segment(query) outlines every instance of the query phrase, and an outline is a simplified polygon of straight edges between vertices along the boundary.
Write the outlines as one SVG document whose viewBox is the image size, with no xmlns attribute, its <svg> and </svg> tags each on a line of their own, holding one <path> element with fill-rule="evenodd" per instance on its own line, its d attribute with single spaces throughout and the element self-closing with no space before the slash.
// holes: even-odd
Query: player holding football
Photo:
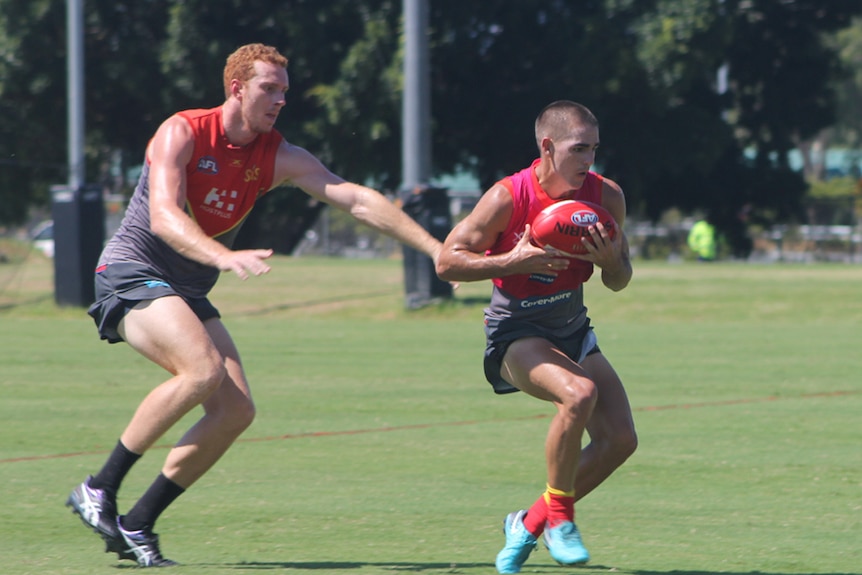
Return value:
<svg viewBox="0 0 862 575">
<path fill-rule="evenodd" d="M 102 469 L 75 488 L 66 503 L 107 542 L 107 550 L 144 567 L 174 565 L 163 557 L 153 527 L 160 514 L 213 465 L 252 421 L 256 411 L 238 352 L 215 307 L 206 299 L 221 272 L 233 271 L 242 279 L 267 273 L 271 249 L 231 250 L 236 234 L 258 197 L 277 186 L 290 182 L 315 198 L 349 212 L 354 218 L 436 259 L 442 244 L 375 190 L 336 177 L 307 151 L 286 141 L 273 127 L 284 104 L 288 86 L 287 59 L 270 46 L 250 43 L 229 55 L 224 70 L 225 103 L 214 109 L 181 111 L 163 122 L 147 147 L 145 167 L 119 230 L 106 245 L 96 271 L 96 303 L 89 309 L 103 338 L 112 343 L 123 341 L 172 375 L 143 399 Z M 117 516 L 117 493 L 123 479 L 140 456 L 187 413 L 200 404 L 204 414 L 170 451 L 159 476 L 125 516 Z"/>
<path fill-rule="evenodd" d="M 472 212 L 454 228 L 446 239 L 436 269 L 442 279 L 452 281 L 493 280 L 493 293 L 485 315 L 486 347 L 484 363 L 485 375 L 497 394 L 522 391 L 556 407 L 545 442 L 547 473 L 546 489 L 529 509 L 510 513 L 504 521 L 505 545 L 495 560 L 499 573 L 518 573 L 542 534 L 553 559 L 564 565 L 583 563 L 590 559 L 575 525 L 574 503 L 598 486 L 636 450 L 637 441 L 630 405 L 620 379 L 598 347 L 583 300 L 583 286 L 598 265 L 603 284 L 616 292 L 626 287 L 633 275 L 623 228 L 626 212 L 624 196 L 618 184 L 591 171 L 599 141 L 598 121 L 582 104 L 559 100 L 547 106 L 536 119 L 535 134 L 540 156 L 531 166 L 496 183 L 483 195 Z M 529 222 L 545 206 L 566 199 L 594 202 L 608 209 L 620 228 L 613 241 L 600 222 L 590 228 L 591 242 L 585 238 L 586 255 L 567 257 L 555 250 L 546 251 L 531 244 Z M 580 443 L 585 429 L 591 441 L 583 450 Z"/>
</svg>

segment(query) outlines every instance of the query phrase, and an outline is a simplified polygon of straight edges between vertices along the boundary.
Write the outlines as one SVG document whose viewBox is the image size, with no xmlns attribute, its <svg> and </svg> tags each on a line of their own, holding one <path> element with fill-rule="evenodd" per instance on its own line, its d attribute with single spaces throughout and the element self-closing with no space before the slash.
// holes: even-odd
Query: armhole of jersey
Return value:
<svg viewBox="0 0 862 575">
<path fill-rule="evenodd" d="M 598 202 L 600 205 L 604 205 L 604 192 L 606 183 L 604 178 L 600 175 L 597 174 L 598 190 L 597 194 L 598 198 Z"/>
<path fill-rule="evenodd" d="M 595 173 L 593 173 L 597 180 L 601 189 L 603 187 L 604 183 L 604 178 L 601 174 Z"/>
<path fill-rule="evenodd" d="M 514 185 L 510 176 L 497 181 L 499 182 L 496 183 L 501 185 L 507 189 L 514 200 Z"/>
<path fill-rule="evenodd" d="M 594 172 L 590 172 L 591 183 L 590 185 L 591 189 L 588 193 L 587 201 L 592 201 L 600 205 L 603 205 L 604 193 L 604 178 L 599 174 Z M 588 198 L 590 197 L 594 198 L 591 200 Z"/>
<path fill-rule="evenodd" d="M 274 147 L 273 160 L 272 168 L 269 174 L 269 180 L 264 190 L 258 194 L 258 198 L 260 198 L 271 192 L 276 187 L 274 182 L 276 170 L 276 166 L 279 150 L 283 143 L 289 145 L 286 139 L 279 132 L 277 138 L 273 137 L 272 136 L 267 144 Z"/>
<path fill-rule="evenodd" d="M 193 136 L 197 136 L 192 121 L 185 113 L 184 115 L 185 110 L 176 113 L 175 115 L 181 118 L 186 121 L 186 122 L 192 130 Z M 145 148 L 145 161 L 147 164 L 151 164 L 151 159 L 149 153 L 150 146 L 154 138 L 155 137 L 149 139 Z"/>
<path fill-rule="evenodd" d="M 512 212 L 506 227 L 501 234 L 500 237 L 504 237 L 507 233 L 514 233 L 516 230 L 513 221 L 516 211 L 516 205 L 521 204 L 516 198 L 516 194 L 512 177 L 505 177 L 497 182 L 497 184 L 501 185 L 508 190 L 512 204 L 511 207 Z M 499 237 L 497 241 L 499 241 Z"/>
</svg>

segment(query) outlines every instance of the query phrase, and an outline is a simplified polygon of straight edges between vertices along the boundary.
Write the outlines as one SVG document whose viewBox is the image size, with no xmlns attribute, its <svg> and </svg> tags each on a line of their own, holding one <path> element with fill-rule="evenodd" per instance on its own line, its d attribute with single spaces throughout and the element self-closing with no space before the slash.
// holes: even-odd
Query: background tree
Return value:
<svg viewBox="0 0 862 575">
<path fill-rule="evenodd" d="M 862 17 L 854 17 L 851 25 L 838 31 L 830 40 L 830 44 L 838 55 L 844 72 L 834 90 L 837 101 L 834 141 L 846 147 L 858 149 L 862 148 Z"/>
<path fill-rule="evenodd" d="M 337 173 L 356 181 L 367 181 L 386 188 L 396 186 L 400 175 L 400 87 L 399 38 L 400 2 L 335 0 L 322 4 L 298 0 L 277 2 L 261 1 L 210 2 L 203 0 L 191 0 L 171 6 L 167 38 L 162 51 L 163 74 L 176 80 L 166 90 L 166 100 L 174 104 L 171 109 L 219 105 L 224 99 L 221 77 L 225 57 L 238 46 L 253 41 L 277 46 L 289 59 L 290 89 L 277 128 L 293 143 L 309 149 Z M 287 188 L 268 194 L 251 214 L 238 239 L 238 246 L 270 246 L 280 251 L 290 251 L 323 207 L 296 189 Z M 232 24 L 226 31 L 224 21 Z"/>
<path fill-rule="evenodd" d="M 434 173 L 472 170 L 484 186 L 528 163 L 536 154 L 531 125 L 538 110 L 553 99 L 575 99 L 594 109 L 602 124 L 601 170 L 623 183 L 633 214 L 655 219 L 671 207 L 712 212 L 741 255 L 746 249 L 741 212 L 764 224 L 798 218 L 806 184 L 789 166 L 788 153 L 834 123 L 837 106 L 849 115 L 854 101 L 835 97 L 855 42 L 848 27 L 862 9 L 859 0 L 638 0 L 609 0 L 573 3 L 563 0 L 460 2 L 456 0 L 430 0 Z M 220 78 L 225 56 L 242 43 L 258 41 L 278 46 L 290 59 L 291 91 L 278 127 L 291 142 L 307 147 L 343 176 L 394 191 L 401 182 L 401 3 L 393 0 L 223 0 L 87 0 L 86 7 L 87 169 L 92 180 L 141 161 L 146 141 L 164 118 L 180 108 L 218 106 L 224 99 Z M 63 0 L 0 0 L 0 198 L 0 221 L 20 221 L 29 205 L 46 201 L 47 184 L 65 181 L 65 106 L 57 106 L 58 94 L 65 94 L 65 8 Z M 285 207 L 299 213 L 319 209 L 294 190 L 273 194 L 255 214 L 254 227 L 277 237 L 296 223 L 274 218 Z"/>
<path fill-rule="evenodd" d="M 533 157 L 532 119 L 543 104 L 563 97 L 583 102 L 596 112 L 602 124 L 603 146 L 598 158 L 606 174 L 623 182 L 633 212 L 656 220 L 668 207 L 708 210 L 742 256 L 749 250 L 740 213 L 767 223 L 800 215 L 800 201 L 806 188 L 803 179 L 788 168 L 787 154 L 796 143 L 832 122 L 831 81 L 836 70 L 836 54 L 826 49 L 821 34 L 845 26 L 862 7 L 858 2 L 837 1 L 825 8 L 819 3 L 803 1 L 660 0 L 653 2 L 589 2 L 575 6 L 567 2 L 486 2 L 480 8 L 453 1 L 434 3 L 434 78 L 435 158 L 444 170 L 460 163 L 475 167 L 484 186 Z M 720 94 L 718 72 L 726 69 L 728 89 Z"/>
<path fill-rule="evenodd" d="M 48 185 L 66 180 L 66 133 L 65 76 L 65 14 L 61 0 L 3 0 L 0 4 L 0 224 L 21 222 L 30 204 L 48 201 Z"/>
<path fill-rule="evenodd" d="M 834 124 L 822 130 L 815 137 L 798 143 L 802 155 L 804 176 L 811 181 L 819 182 L 828 178 L 825 156 L 825 151 L 832 146 L 842 147 L 848 150 L 847 161 L 858 163 L 862 154 L 862 18 L 856 16 L 852 21 L 851 25 L 825 37 L 828 47 L 838 55 L 841 72 L 833 81 L 832 89 L 836 100 Z M 848 165 L 842 166 L 850 177 L 860 177 L 858 166 Z"/>
<path fill-rule="evenodd" d="M 840 72 L 838 55 L 826 45 L 826 35 L 849 25 L 853 14 L 859 14 L 862 4 L 851 0 L 839 0 L 827 4 L 806 0 L 776 3 L 765 0 L 748 1 L 735 0 L 726 3 L 732 22 L 733 34 L 728 56 L 733 104 L 731 112 L 741 150 L 754 150 L 754 162 L 741 166 L 742 174 L 750 173 L 751 177 L 737 193 L 739 208 L 751 208 L 751 215 L 765 224 L 803 218 L 801 206 L 806 187 L 803 175 L 790 169 L 789 152 L 835 121 L 835 96 L 833 89 Z M 723 225 L 738 233 L 742 227 L 735 214 L 725 208 L 721 213 Z M 730 238 L 740 238 L 737 233 Z"/>
</svg>

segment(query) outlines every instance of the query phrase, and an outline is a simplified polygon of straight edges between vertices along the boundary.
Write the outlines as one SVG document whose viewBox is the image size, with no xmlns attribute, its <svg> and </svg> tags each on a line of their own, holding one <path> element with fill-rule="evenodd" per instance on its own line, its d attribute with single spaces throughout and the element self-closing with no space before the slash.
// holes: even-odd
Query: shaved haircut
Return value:
<svg viewBox="0 0 862 575">
<path fill-rule="evenodd" d="M 555 140 L 562 138 L 569 132 L 573 123 L 598 127 L 598 120 L 588 108 L 575 102 L 567 100 L 559 100 L 548 105 L 540 112 L 535 122 L 535 135 L 537 144 L 541 149 L 541 143 L 544 138 Z"/>
</svg>

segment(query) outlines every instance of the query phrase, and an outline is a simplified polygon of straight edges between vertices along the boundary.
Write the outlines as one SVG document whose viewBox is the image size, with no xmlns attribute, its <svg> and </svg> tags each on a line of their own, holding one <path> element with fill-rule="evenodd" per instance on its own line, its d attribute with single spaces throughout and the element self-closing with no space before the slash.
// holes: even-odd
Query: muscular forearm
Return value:
<svg viewBox="0 0 862 575">
<path fill-rule="evenodd" d="M 528 273 L 517 266 L 513 265 L 514 260 L 511 253 L 488 255 L 475 253 L 465 249 L 453 249 L 442 253 L 436 269 L 437 274 L 442 280 L 457 282 L 479 281 L 502 277 L 519 273 Z"/>
<path fill-rule="evenodd" d="M 604 285 L 614 291 L 619 291 L 623 289 L 627 286 L 631 279 L 633 272 L 630 260 L 627 254 L 623 254 L 620 259 L 620 265 L 614 268 L 602 268 L 601 273 L 601 278 Z"/>
<path fill-rule="evenodd" d="M 205 265 L 220 268 L 220 263 L 222 259 L 230 250 L 222 244 L 206 235 L 202 229 L 184 213 L 175 213 L 168 211 L 153 213 L 151 228 L 154 234 L 160 238 L 179 254 Z"/>
<path fill-rule="evenodd" d="M 423 228 L 384 196 L 370 189 L 360 188 L 357 192 L 357 201 L 350 210 L 351 214 L 359 221 L 403 243 L 420 251 L 437 260 L 442 244 Z"/>
<path fill-rule="evenodd" d="M 469 254 L 455 257 L 447 256 L 446 261 L 440 261 L 436 267 L 436 273 L 443 281 L 478 281 L 497 277 L 498 274 L 491 270 L 491 266 L 487 265 L 465 265 L 459 265 L 459 261 L 463 258 L 472 258 Z M 484 264 L 491 262 L 481 262 Z"/>
</svg>

